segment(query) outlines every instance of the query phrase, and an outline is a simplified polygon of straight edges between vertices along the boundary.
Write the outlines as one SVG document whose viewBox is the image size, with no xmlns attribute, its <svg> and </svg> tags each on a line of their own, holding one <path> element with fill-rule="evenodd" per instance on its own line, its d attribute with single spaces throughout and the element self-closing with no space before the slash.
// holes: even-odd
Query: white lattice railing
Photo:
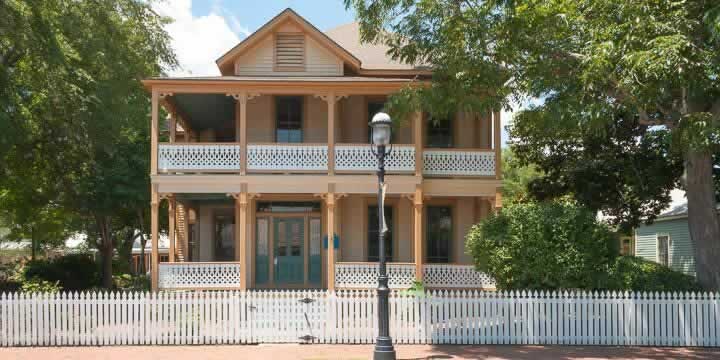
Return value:
<svg viewBox="0 0 720 360">
<path fill-rule="evenodd" d="M 164 172 L 173 171 L 236 171 L 240 170 L 240 146 L 236 144 L 166 144 L 158 145 L 158 166 L 159 170 Z"/>
<path fill-rule="evenodd" d="M 328 149 L 327 145 L 310 144 L 251 144 L 247 146 L 248 155 L 247 166 L 248 170 L 279 171 L 305 171 L 309 170 L 318 171 L 327 170 L 328 164 Z"/>
<path fill-rule="evenodd" d="M 371 145 L 367 144 L 337 144 L 335 147 L 335 169 L 341 171 L 362 171 L 371 172 L 377 170 L 377 158 L 372 152 Z M 412 172 L 415 168 L 415 149 L 413 145 L 394 145 L 390 154 L 386 159 L 386 170 L 390 172 Z"/>
<path fill-rule="evenodd" d="M 425 264 L 423 267 L 423 283 L 426 287 L 439 288 L 495 288 L 495 281 L 488 275 L 484 273 L 476 271 L 472 265 L 435 264 Z"/>
<path fill-rule="evenodd" d="M 423 173 L 426 175 L 459 175 L 482 176 L 495 176 L 495 152 L 486 150 L 470 150 L 466 151 L 458 150 L 425 150 L 423 153 Z"/>
<path fill-rule="evenodd" d="M 346 288 L 361 289 L 376 288 L 378 279 L 379 267 L 378 263 L 335 263 L 335 285 L 339 288 Z M 388 277 L 389 282 L 388 286 L 392 289 L 404 289 L 410 287 L 415 279 L 415 265 L 411 263 L 388 263 L 387 268 Z"/>
<path fill-rule="evenodd" d="M 158 272 L 160 289 L 198 289 L 207 288 L 211 289 L 230 288 L 239 288 L 240 282 L 242 271 L 242 267 L 240 263 L 231 262 L 215 263 L 198 263 L 186 262 L 184 263 L 159 263 Z"/>
</svg>

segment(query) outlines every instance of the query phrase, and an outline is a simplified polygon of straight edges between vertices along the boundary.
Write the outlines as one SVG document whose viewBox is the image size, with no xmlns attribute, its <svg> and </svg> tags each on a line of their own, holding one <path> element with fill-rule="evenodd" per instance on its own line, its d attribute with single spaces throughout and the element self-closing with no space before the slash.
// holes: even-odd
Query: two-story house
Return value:
<svg viewBox="0 0 720 360">
<path fill-rule="evenodd" d="M 152 226 L 152 289 L 367 288 L 376 287 L 378 250 L 376 158 L 371 151 L 368 121 L 382 109 L 387 96 L 406 86 L 426 86 L 432 70 L 395 62 L 386 55 L 387 47 L 361 43 L 357 22 L 322 32 L 288 8 L 216 60 L 221 76 L 151 78 L 143 82 L 152 96 L 151 138 Z M 386 214 L 390 229 L 387 252 L 391 288 L 407 287 L 417 279 L 434 288 L 470 288 L 493 287 L 492 280 L 473 269 L 470 257 L 464 253 L 464 237 L 469 228 L 500 205 L 500 112 L 479 114 L 460 112 L 438 122 L 419 112 L 395 125 L 388 163 Z M 164 199 L 169 203 L 169 261 L 158 262 L 159 203 Z M 170 115 L 161 117 L 161 106 Z"/>
</svg>

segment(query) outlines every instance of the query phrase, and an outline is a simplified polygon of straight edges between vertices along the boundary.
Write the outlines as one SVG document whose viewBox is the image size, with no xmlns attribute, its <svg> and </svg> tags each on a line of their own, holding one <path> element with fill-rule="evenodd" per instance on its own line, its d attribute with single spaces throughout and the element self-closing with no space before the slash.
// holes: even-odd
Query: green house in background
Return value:
<svg viewBox="0 0 720 360">
<path fill-rule="evenodd" d="M 669 211 L 660 215 L 652 224 L 647 225 L 643 224 L 634 231 L 634 251 L 636 256 L 668 266 L 675 270 L 695 276 L 695 263 L 693 246 L 690 235 L 687 214 L 687 203 L 676 207 Z"/>
</svg>

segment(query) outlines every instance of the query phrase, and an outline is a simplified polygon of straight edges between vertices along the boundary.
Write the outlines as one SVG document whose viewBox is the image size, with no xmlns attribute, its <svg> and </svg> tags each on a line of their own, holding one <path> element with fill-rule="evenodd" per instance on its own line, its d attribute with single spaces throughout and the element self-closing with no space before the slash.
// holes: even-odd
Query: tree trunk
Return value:
<svg viewBox="0 0 720 360">
<path fill-rule="evenodd" d="M 717 212 L 712 172 L 713 162 L 711 153 L 707 151 L 696 151 L 690 150 L 687 154 L 685 159 L 686 185 L 688 204 L 688 220 L 690 233 L 694 249 L 697 279 L 705 289 L 716 291 L 720 289 L 720 223 Z"/>
<path fill-rule="evenodd" d="M 31 226 L 30 230 L 31 238 L 31 259 L 32 261 L 36 260 L 36 250 L 37 248 L 35 235 L 34 226 Z"/>
<path fill-rule="evenodd" d="M 145 262 L 145 253 L 146 239 L 144 235 L 145 234 L 144 229 L 144 219 L 143 212 L 140 208 L 137 210 L 140 232 L 140 262 L 139 275 L 146 275 Z"/>
<path fill-rule="evenodd" d="M 102 258 L 102 286 L 107 289 L 111 289 L 113 285 L 112 282 L 112 271 L 113 249 L 113 245 L 110 230 L 110 219 L 106 216 L 96 216 L 96 220 L 100 234 L 101 242 L 100 246 L 99 246 Z"/>
</svg>

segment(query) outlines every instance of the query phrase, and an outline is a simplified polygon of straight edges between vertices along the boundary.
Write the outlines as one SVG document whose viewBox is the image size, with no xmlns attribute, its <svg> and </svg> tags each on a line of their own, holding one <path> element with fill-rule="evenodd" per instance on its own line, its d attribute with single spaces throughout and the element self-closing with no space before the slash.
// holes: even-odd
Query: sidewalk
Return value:
<svg viewBox="0 0 720 360">
<path fill-rule="evenodd" d="M 320 360 L 352 360 L 371 359 L 373 345 L 292 345 L 258 345 L 236 346 L 222 345 L 210 346 L 142 346 L 90 347 L 22 348 L 0 348 L 0 359 L 25 360 L 33 359 L 46 360 L 93 359 L 104 360 L 200 360 L 257 359 L 266 360 L 289 359 Z M 451 345 L 437 346 L 415 345 L 399 345 L 397 349 L 399 359 L 454 359 L 533 360 L 554 359 L 563 360 L 586 359 L 686 359 L 701 360 L 720 359 L 720 348 L 673 348 L 639 347 L 517 346 L 469 346 Z"/>
</svg>

